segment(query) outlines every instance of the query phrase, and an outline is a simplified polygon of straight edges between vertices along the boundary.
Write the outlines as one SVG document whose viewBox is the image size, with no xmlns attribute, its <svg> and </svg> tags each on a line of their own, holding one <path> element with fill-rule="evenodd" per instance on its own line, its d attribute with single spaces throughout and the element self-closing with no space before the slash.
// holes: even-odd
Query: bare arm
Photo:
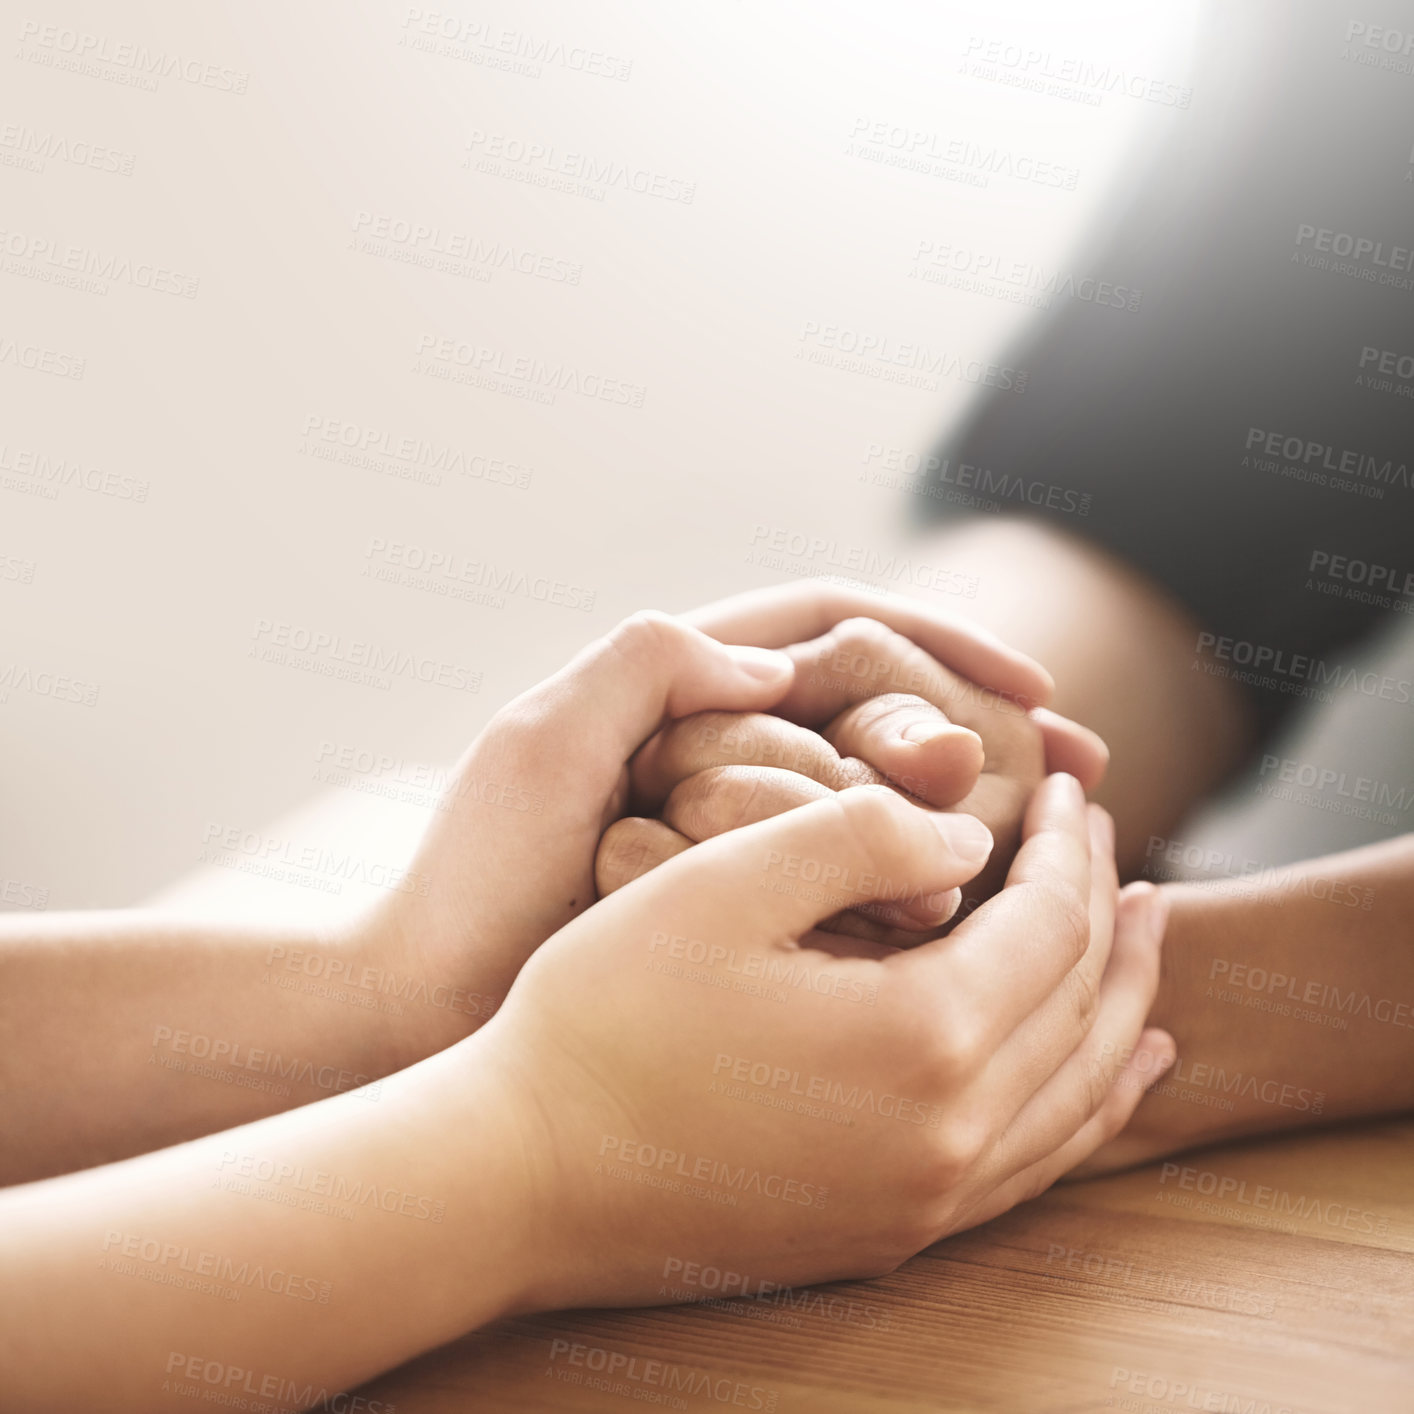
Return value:
<svg viewBox="0 0 1414 1414">
<path fill-rule="evenodd" d="M 443 1035 L 447 1044 L 476 1025 L 477 998 L 392 971 L 352 929 L 302 933 L 190 922 L 138 910 L 0 918 L 0 1184 L 20 1182 L 126 1157 L 229 1127 L 366 1085 L 404 1062 L 409 1042 L 420 1033 L 430 1051 Z"/>
</svg>

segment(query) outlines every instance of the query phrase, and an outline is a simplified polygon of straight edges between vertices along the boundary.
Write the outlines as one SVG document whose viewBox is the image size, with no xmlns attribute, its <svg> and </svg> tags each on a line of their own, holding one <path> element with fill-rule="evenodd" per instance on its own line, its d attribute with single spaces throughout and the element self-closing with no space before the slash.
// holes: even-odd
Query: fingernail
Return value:
<svg viewBox="0 0 1414 1414">
<path fill-rule="evenodd" d="M 725 645 L 728 652 L 741 670 L 754 679 L 766 682 L 780 681 L 794 672 L 794 664 L 786 654 L 772 650 L 746 645 Z"/>
<path fill-rule="evenodd" d="M 1145 924 L 1147 934 L 1155 947 L 1161 947 L 1164 940 L 1169 913 L 1169 901 L 1167 891 L 1156 888 L 1148 905 L 1148 911 Z"/>
<path fill-rule="evenodd" d="M 957 730 L 951 723 L 941 719 L 922 719 L 910 723 L 902 728 L 898 734 L 901 739 L 916 745 L 925 745 Z"/>
<path fill-rule="evenodd" d="M 989 858 L 993 847 L 993 837 L 985 825 L 976 817 L 962 813 L 944 812 L 930 812 L 935 827 L 947 847 L 962 863 L 980 865 Z"/>
<path fill-rule="evenodd" d="M 1161 1038 L 1157 1045 L 1146 1043 L 1138 1047 L 1130 1063 L 1136 1073 L 1143 1077 L 1143 1085 L 1147 1088 L 1163 1076 L 1176 1060 L 1176 1048 L 1170 1036 L 1165 1043 Z"/>
<path fill-rule="evenodd" d="M 1056 794 L 1057 801 L 1083 810 L 1085 803 L 1084 791 L 1077 778 L 1068 773 L 1058 772 L 1050 776 L 1051 788 Z"/>
</svg>

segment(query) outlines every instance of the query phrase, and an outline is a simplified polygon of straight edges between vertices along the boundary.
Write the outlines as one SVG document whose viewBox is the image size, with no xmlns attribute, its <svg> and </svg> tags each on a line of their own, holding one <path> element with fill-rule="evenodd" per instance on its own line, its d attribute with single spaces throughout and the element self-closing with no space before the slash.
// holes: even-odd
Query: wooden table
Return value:
<svg viewBox="0 0 1414 1414">
<path fill-rule="evenodd" d="M 1414 1119 L 1222 1146 L 1107 1179 L 1065 1186 L 981 1228 L 939 1243 L 885 1279 L 811 1288 L 779 1301 L 728 1301 L 631 1311 L 565 1313 L 504 1322 L 410 1363 L 361 1391 L 408 1414 L 448 1411 L 625 1411 L 640 1408 L 828 1414 L 850 1411 L 1132 1411 L 1136 1414 L 1414 1411 Z"/>
</svg>

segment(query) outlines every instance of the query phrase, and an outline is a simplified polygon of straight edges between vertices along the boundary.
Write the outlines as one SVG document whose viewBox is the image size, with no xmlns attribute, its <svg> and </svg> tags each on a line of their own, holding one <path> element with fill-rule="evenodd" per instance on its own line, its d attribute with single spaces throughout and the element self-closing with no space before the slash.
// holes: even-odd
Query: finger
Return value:
<svg viewBox="0 0 1414 1414">
<path fill-rule="evenodd" d="M 1019 1058 L 1015 1076 L 1019 1094 L 1032 1094 L 1057 1068 L 1090 1031 L 1097 1013 L 1105 974 L 1114 942 L 1118 882 L 1113 853 L 1114 839 L 1113 822 L 1103 809 L 1092 804 L 1086 807 L 1090 852 L 1089 942 L 1084 955 L 1055 988 L 1017 1028 L 999 1051 Z"/>
<path fill-rule="evenodd" d="M 1038 663 L 1001 642 L 976 624 L 930 609 L 896 595 L 862 591 L 818 582 L 804 582 L 749 591 L 683 615 L 688 622 L 721 641 L 777 648 L 818 637 L 843 620 L 858 617 L 874 618 L 910 639 L 922 650 L 960 675 L 1028 706 L 1041 706 L 1053 695 L 1054 681 Z"/>
<path fill-rule="evenodd" d="M 1040 730 L 1045 756 L 1045 768 L 1048 773 L 1062 771 L 1075 775 L 1087 793 L 1093 793 L 1103 780 L 1109 761 L 1109 749 L 1101 737 L 1087 728 L 1046 708 L 1035 708 L 1030 713 L 1031 720 Z"/>
<path fill-rule="evenodd" d="M 997 1074 L 987 1080 L 1004 1088 L 1020 1081 L 1020 1093 L 1025 1097 L 994 1151 L 999 1176 L 1015 1172 L 1045 1158 L 1076 1134 L 1108 1101 L 1117 1076 L 1131 1060 L 1158 987 L 1160 951 L 1166 912 L 1165 898 L 1150 884 L 1127 890 L 1116 919 L 1114 947 L 1102 981 L 1093 1025 L 1048 1078 L 1037 1087 L 1032 1078 L 1029 1042 L 1020 1029 L 993 1058 Z M 998 1103 L 1010 1106 L 998 1092 Z M 1128 1096 L 1114 1102 L 1122 1107 Z"/>
<path fill-rule="evenodd" d="M 1089 944 L 1090 847 L 1085 799 L 1077 781 L 1064 773 L 1047 777 L 1033 794 L 1024 818 L 1022 844 L 1008 874 L 1005 888 L 969 916 L 947 937 L 894 958 L 893 965 L 911 972 L 911 985 L 938 998 L 939 1006 L 951 1014 L 948 1024 L 970 1033 L 979 1052 L 990 1053 L 1043 1003 L 1084 956 Z"/>
<path fill-rule="evenodd" d="M 597 894 L 602 899 L 691 847 L 696 842 L 658 820 L 627 816 L 611 825 L 601 840 L 595 861 Z M 868 904 L 834 915 L 819 925 L 826 932 L 897 948 L 912 947 L 919 941 L 918 934 L 952 917 L 960 902 L 960 890 L 952 889 L 939 898 L 938 919 L 928 923 L 906 916 L 896 905 Z"/>
<path fill-rule="evenodd" d="M 621 622 L 610 634 L 588 646 L 561 671 L 512 702 L 499 729 L 500 737 L 519 736 L 523 745 L 521 765 L 527 777 L 543 776 L 558 758 L 539 749 L 547 734 L 558 742 L 571 737 L 576 743 L 576 758 L 584 770 L 604 774 L 607 790 L 633 752 L 666 721 L 710 708 L 743 711 L 764 709 L 775 704 L 788 688 L 794 670 L 786 656 L 754 647 L 729 647 L 681 621 L 654 611 L 642 611 Z"/>
<path fill-rule="evenodd" d="M 674 723 L 650 739 L 633 758 L 630 769 L 633 797 L 640 812 L 656 812 L 679 783 L 703 771 L 723 765 L 735 764 L 792 771 L 835 790 L 852 785 L 880 783 L 883 777 L 860 761 L 847 761 L 816 732 L 769 714 L 706 712 Z"/>
<path fill-rule="evenodd" d="M 923 921 L 909 916 L 899 904 L 864 904 L 833 916 L 819 925 L 824 932 L 882 943 L 894 949 L 914 948 L 925 941 L 955 914 L 961 902 L 961 889 L 955 888 L 938 895 L 931 895 L 930 912 L 936 905 L 936 912 L 932 921 Z"/>
<path fill-rule="evenodd" d="M 984 762 L 983 742 L 975 732 L 950 722 L 944 713 L 923 698 L 907 694 L 893 693 L 871 698 L 848 708 L 825 727 L 822 735 L 842 756 L 862 759 L 895 786 L 935 807 L 954 805 L 976 787 Z"/>
<path fill-rule="evenodd" d="M 1142 1031 L 1133 1053 L 1095 1113 L 1066 1141 L 1050 1153 L 1001 1183 L 977 1211 L 968 1214 L 968 1225 L 977 1225 L 1045 1191 L 1123 1131 L 1149 1088 L 1166 1072 L 1176 1057 L 1176 1043 L 1170 1034 L 1155 1027 Z"/>
<path fill-rule="evenodd" d="M 690 841 L 699 842 L 835 794 L 829 787 L 793 771 L 769 768 L 729 766 L 706 769 L 677 784 L 663 808 L 662 820 Z M 955 911 L 961 896 L 954 891 L 942 897 L 907 898 L 897 903 L 882 901 L 861 906 L 879 925 L 916 930 L 933 928 L 948 920 Z M 835 927 L 832 920 L 831 931 L 852 931 Z M 854 935 L 876 936 L 868 931 Z"/>
<path fill-rule="evenodd" d="M 746 936 L 797 939 L 835 912 L 874 900 L 940 895 L 973 877 L 991 850 L 990 833 L 972 817 L 922 809 L 885 786 L 855 787 L 704 842 L 658 868 L 610 900 L 677 923 L 677 931 L 689 932 L 702 916 L 718 919 L 722 930 L 738 929 Z"/>
<path fill-rule="evenodd" d="M 795 679 L 773 710 L 786 718 L 817 728 L 858 702 L 890 693 L 912 694 L 936 706 L 955 724 L 979 731 L 986 741 L 988 771 L 1040 776 L 1042 763 L 1038 733 L 1027 723 L 1025 711 L 1016 703 L 951 671 L 906 637 L 875 620 L 858 618 L 843 621 L 816 639 L 791 645 L 784 650 L 796 665 Z"/>
<path fill-rule="evenodd" d="M 721 766 L 700 771 L 681 782 L 671 792 L 662 809 L 662 821 L 687 838 L 697 843 L 832 795 L 832 788 L 788 769 L 742 766 Z"/>
<path fill-rule="evenodd" d="M 659 820 L 636 817 L 626 817 L 611 824 L 601 837 L 595 859 L 595 881 L 599 897 L 605 897 L 690 847 L 693 842 Z"/>
</svg>

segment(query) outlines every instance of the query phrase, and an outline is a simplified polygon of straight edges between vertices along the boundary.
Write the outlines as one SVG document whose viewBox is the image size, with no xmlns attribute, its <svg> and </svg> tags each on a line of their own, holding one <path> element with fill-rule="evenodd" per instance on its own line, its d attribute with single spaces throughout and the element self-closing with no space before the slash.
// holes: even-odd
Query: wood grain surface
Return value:
<svg viewBox="0 0 1414 1414">
<path fill-rule="evenodd" d="M 757 1300 L 719 1300 L 641 1310 L 574 1312 L 504 1322 L 409 1363 L 361 1391 L 407 1414 L 478 1411 L 770 1410 L 777 1414 L 996 1410 L 1046 1414 L 1108 1409 L 1144 1414 L 1219 1411 L 1223 1414 L 1371 1414 L 1414 1410 L 1414 1120 L 1400 1120 L 1222 1146 L 1104 1179 L 1060 1187 L 987 1225 L 937 1244 L 884 1279 L 812 1288 Z"/>
</svg>

